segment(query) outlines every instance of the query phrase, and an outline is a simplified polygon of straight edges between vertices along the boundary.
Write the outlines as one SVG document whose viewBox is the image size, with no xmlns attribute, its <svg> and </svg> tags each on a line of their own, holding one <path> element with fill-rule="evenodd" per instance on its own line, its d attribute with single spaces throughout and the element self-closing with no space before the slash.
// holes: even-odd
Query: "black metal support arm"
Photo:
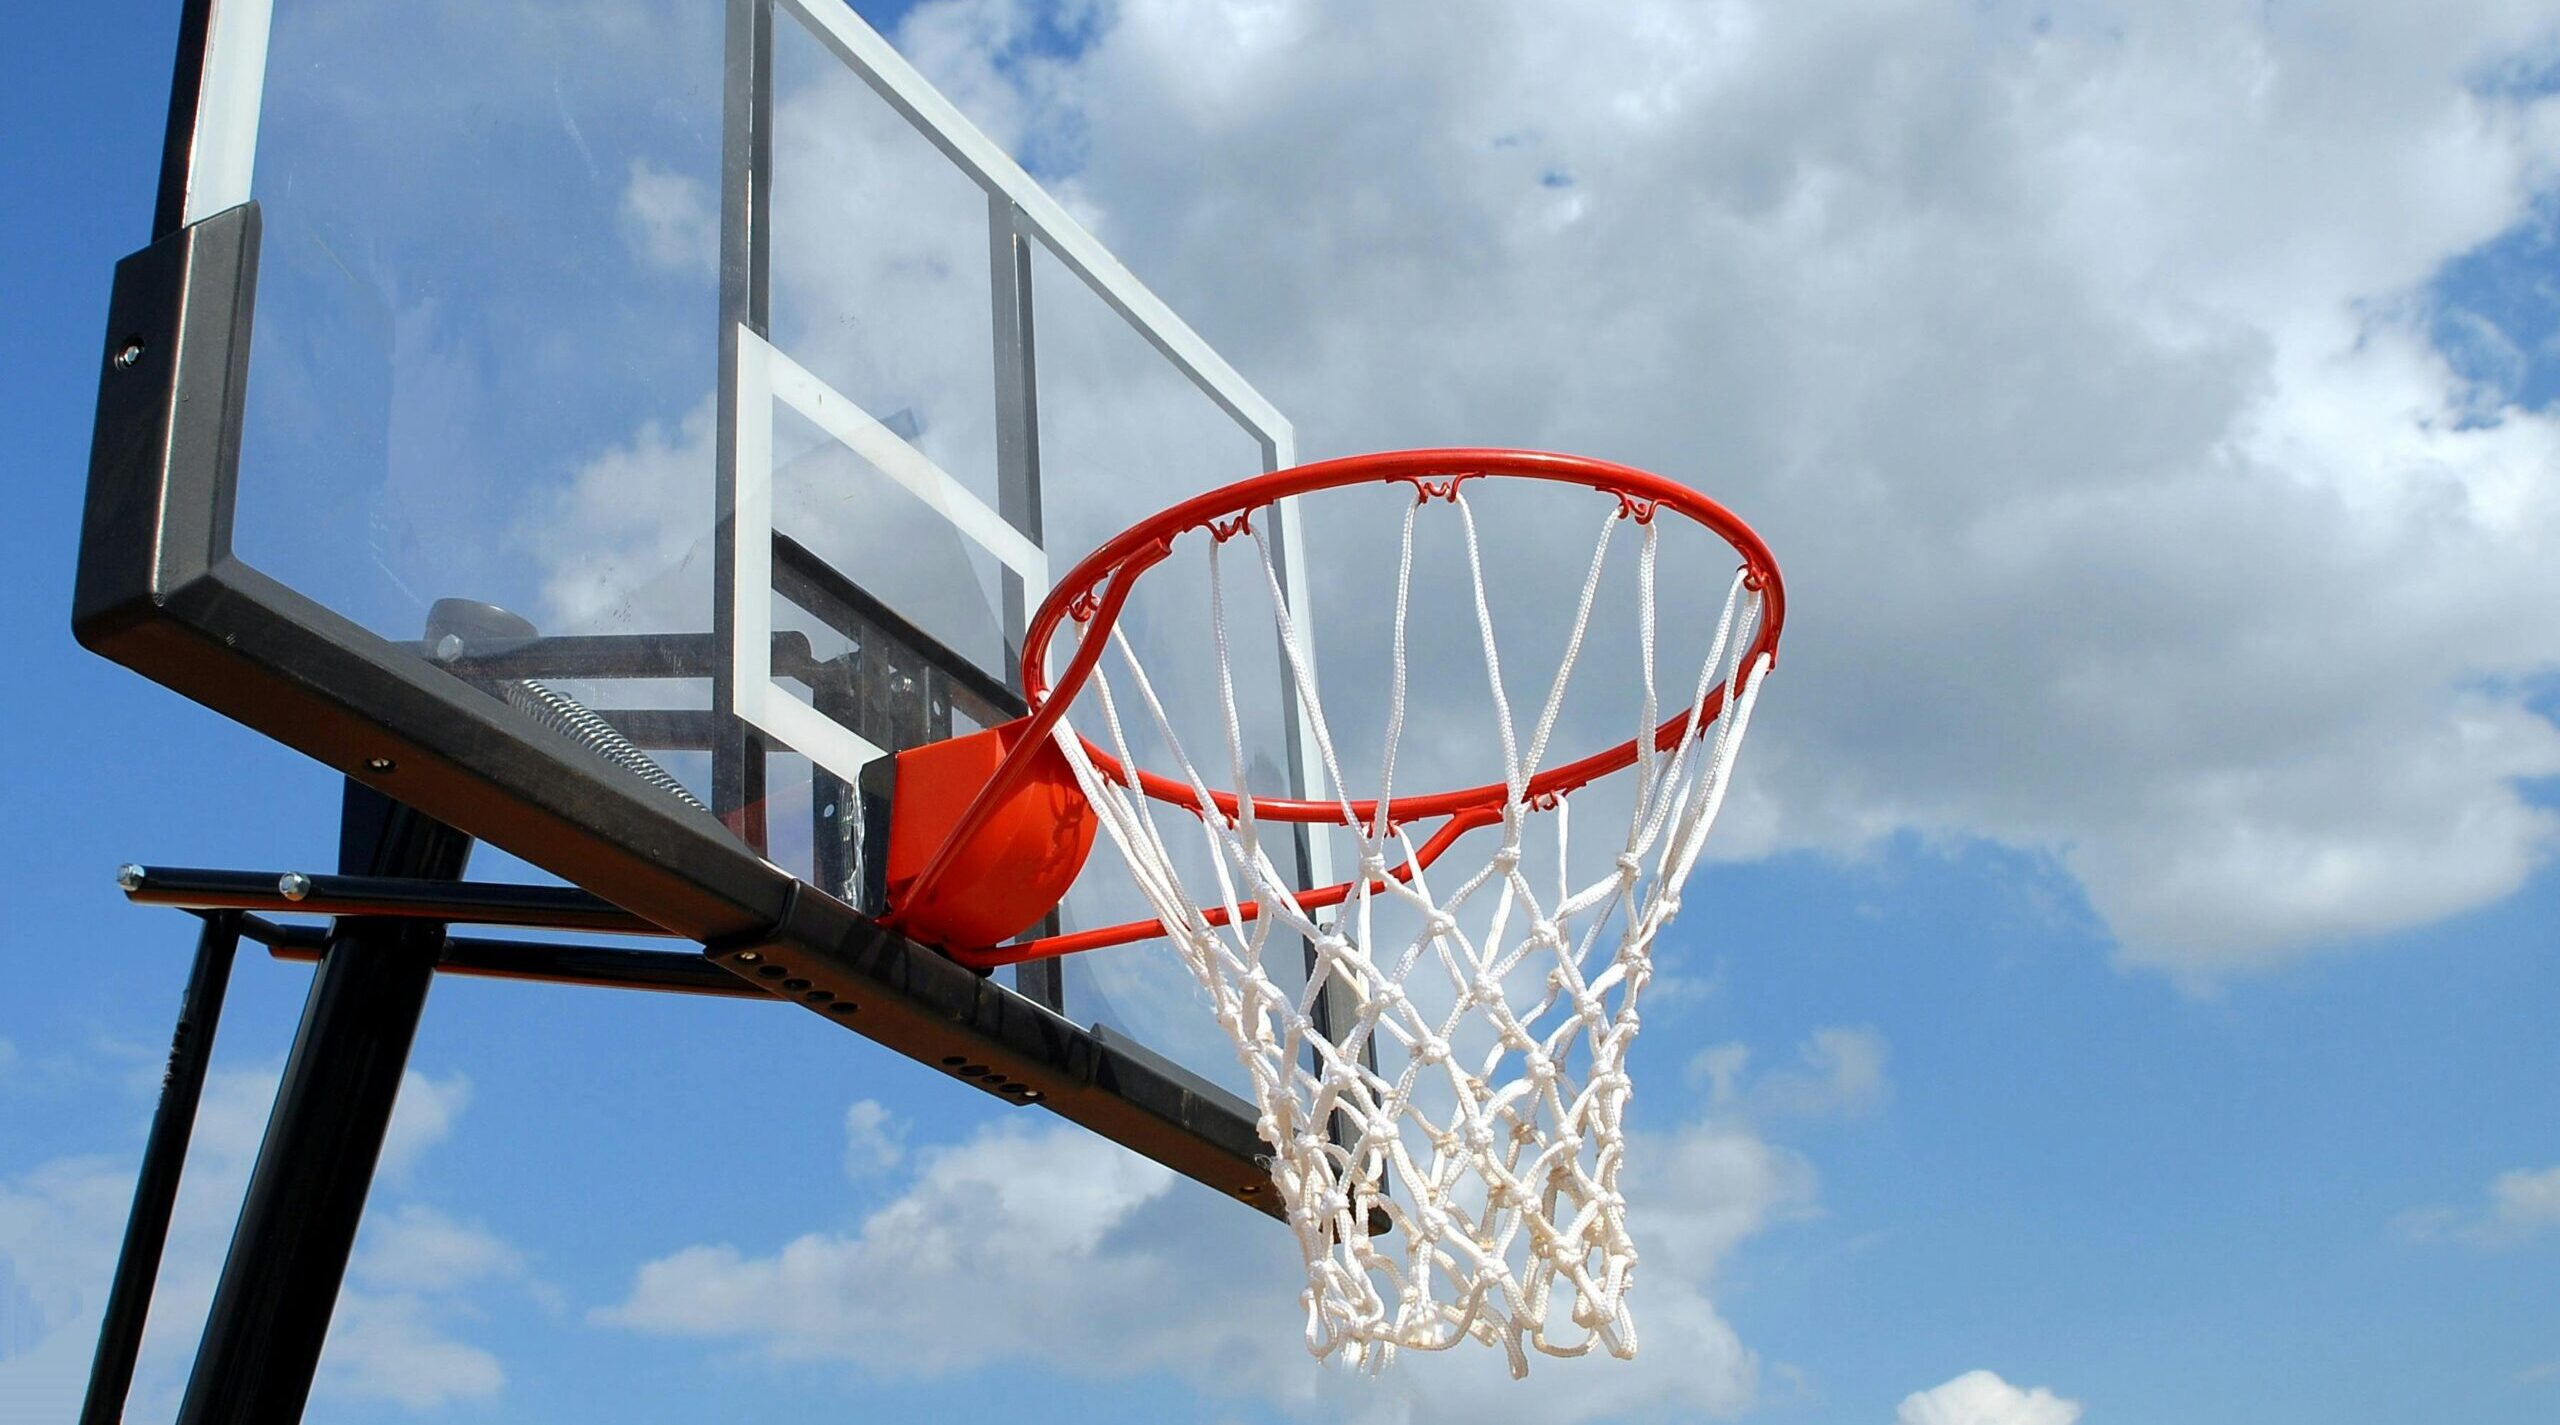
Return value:
<svg viewBox="0 0 2560 1425">
<path fill-rule="evenodd" d="M 772 995 L 692 952 L 657 951 L 508 939 L 448 937 L 437 967 L 440 973 L 598 988 L 651 991 L 777 1002 Z M 311 962 L 320 959 L 326 933 L 306 933 L 303 927 L 272 927 L 279 933 L 272 939 L 260 938 L 278 960 Z"/>
<path fill-rule="evenodd" d="M 125 866 L 117 878 L 132 903 L 195 910 L 231 910 L 435 920 L 441 922 L 657 936 L 669 932 L 588 892 L 567 887 L 484 883 L 411 877 Z"/>
<path fill-rule="evenodd" d="M 81 1425 L 118 1425 L 126 1403 L 241 932 L 240 915 L 224 911 L 205 918 L 173 1035 L 159 1103 L 148 1135 L 123 1242 L 107 1300 L 89 1385 L 80 1417 Z"/>
<path fill-rule="evenodd" d="M 180 1425 L 284 1425 L 303 1414 L 417 1026 L 446 936 L 434 921 L 351 918 L 338 922 L 312 984 L 177 1419 Z M 467 860 L 472 840 L 450 827 L 351 782 L 345 799 L 341 868 L 379 876 L 457 878 Z"/>
</svg>

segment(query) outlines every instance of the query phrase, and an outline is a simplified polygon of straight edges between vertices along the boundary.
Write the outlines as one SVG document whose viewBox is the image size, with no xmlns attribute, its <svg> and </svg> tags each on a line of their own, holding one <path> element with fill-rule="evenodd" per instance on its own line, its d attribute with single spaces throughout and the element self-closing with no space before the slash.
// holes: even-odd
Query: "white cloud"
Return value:
<svg viewBox="0 0 2560 1425">
<path fill-rule="evenodd" d="M 379 1170 L 395 1178 L 405 1176 L 422 1155 L 445 1141 L 471 1100 L 471 1084 L 467 1075 L 458 1071 L 440 1080 L 415 1071 L 405 1072 L 385 1138 Z"/>
<path fill-rule="evenodd" d="M 316 1389 L 341 1398 L 412 1404 L 488 1396 L 504 1378 L 494 1356 L 448 1335 L 442 1322 L 472 1312 L 471 1285 L 522 1272 L 514 1250 L 484 1231 L 392 1199 L 401 1174 L 452 1131 L 469 1098 L 468 1080 L 458 1074 L 438 1080 L 412 1071 L 405 1078 L 383 1152 L 383 1177 L 340 1304 Z M 18 1336 L 31 1318 L 35 1334 L 0 1354 L 0 1419 L 70 1419 L 77 1413 L 133 1188 L 134 1162 L 127 1157 L 62 1156 L 0 1181 L 0 1271 L 16 1282 L 15 1306 L 0 1304 Z M 280 1071 L 274 1066 L 214 1071 L 206 1084 L 135 1379 L 131 1420 L 164 1418 L 173 1412 L 263 1132 Z M 150 1099 L 135 1103 L 136 1139 Z"/>
<path fill-rule="evenodd" d="M 380 1296 L 351 1292 L 342 1298 L 334 1316 L 314 1391 L 349 1399 L 387 1402 L 420 1411 L 458 1400 L 485 1400 L 499 1393 L 506 1377 L 495 1355 L 446 1335 L 438 1321 L 439 1309 L 418 1297 L 402 1293 Z"/>
<path fill-rule="evenodd" d="M 351 1262 L 351 1273 L 361 1282 L 393 1292 L 448 1292 L 493 1278 L 521 1276 L 525 1264 L 516 1249 L 481 1226 L 458 1221 L 424 1204 L 410 1203 L 373 1216 L 367 1224 L 364 1245 Z"/>
<path fill-rule="evenodd" d="M 854 1235 L 811 1234 L 790 1242 L 772 1257 L 747 1257 L 729 1245 L 687 1248 L 643 1266 L 626 1301 L 599 1314 L 613 1324 L 669 1334 L 750 1335 L 784 1358 L 849 1358 L 891 1373 L 934 1373 L 1030 1349 L 1067 1357 L 1116 1333 L 1111 1305 L 1165 1282 L 1166 1263 L 1105 1253 L 1105 1242 L 1161 1199 L 1173 1180 L 1170 1172 L 1079 1130 L 1050 1126 L 1028 1132 L 1009 1123 L 955 1147 L 928 1150 L 908 1191 L 870 1215 Z M 1113 1353 L 1131 1369 L 1146 1364 L 1140 1339 Z M 965 1333 L 947 1329 L 957 1319 L 972 1323 Z"/>
<path fill-rule="evenodd" d="M 2042 1387 L 2022 1391 L 1989 1370 L 1973 1370 L 1934 1388 L 1907 1396 L 1896 1411 L 1895 1425 L 2073 1425 L 2082 1415 L 2080 1403 L 2058 1397 Z"/>
<path fill-rule="evenodd" d="M 683 174 L 660 170 L 641 158 L 632 161 L 619 210 L 634 248 L 651 265 L 688 272 L 712 272 L 719 257 L 720 222 L 710 194 L 698 180 Z"/>
<path fill-rule="evenodd" d="M 1741 1101 L 1743 1074 L 1747 1071 L 1751 1055 L 1749 1047 L 1741 1042 L 1726 1042 L 1710 1046 L 1694 1056 L 1687 1070 L 1691 1086 L 1707 1088 L 1711 1104 L 1728 1106 Z"/>
<path fill-rule="evenodd" d="M 780 1360 L 849 1360 L 872 1372 L 929 1377 L 1006 1362 L 1105 1378 L 1166 1371 L 1211 1394 L 1262 1397 L 1308 1413 L 1385 1420 L 1529 1409 L 1567 1421 L 1663 1411 L 1733 1411 L 1750 1400 L 1758 1363 L 1711 1304 L 1707 1283 L 1738 1243 L 1809 1206 L 1813 1174 L 1800 1159 L 1736 1127 L 1706 1122 L 1632 1142 L 1627 1190 L 1646 1267 L 1636 1306 L 1645 1349 L 1635 1362 L 1541 1361 L 1526 1384 L 1509 1381 L 1495 1355 L 1470 1348 L 1435 1357 L 1405 1355 L 1381 1382 L 1316 1368 L 1304 1353 L 1298 1298 L 1304 1279 L 1289 1239 L 1276 1226 L 1078 1128 L 1005 1122 L 958 1145 L 921 1150 L 906 1188 L 848 1233 L 809 1233 L 766 1253 L 718 1243 L 681 1248 L 642 1265 L 624 1301 L 594 1313 L 598 1321 L 653 1334 L 745 1342 Z"/>
<path fill-rule="evenodd" d="M 2539 1170 L 2517 1169 L 2500 1173 L 2488 1184 L 2486 1203 L 2474 1210 L 2440 1206 L 2418 1209 L 2403 1215 L 2398 1224 L 2402 1234 L 2415 1241 L 2453 1240 L 2488 1249 L 2518 1246 L 2560 1227 L 2560 1165 Z"/>
<path fill-rule="evenodd" d="M 626 444 L 596 455 L 566 487 L 550 493 L 515 531 L 515 539 L 529 551 L 540 551 L 544 628 L 562 633 L 602 632 L 631 627 L 682 627 L 709 604 L 712 562 L 709 524 L 695 501 L 714 475 L 714 406 L 706 397 L 673 425 L 645 421 Z M 563 529 L 578 532 L 574 542 L 560 539 Z"/>
<path fill-rule="evenodd" d="M 878 1176 L 903 1162 L 905 1127 L 884 1105 L 866 1098 L 848 1106 L 845 1123 L 844 1171 L 849 1179 L 860 1181 Z"/>
<path fill-rule="evenodd" d="M 1758 1116 L 1859 1116 L 1878 1110 L 1891 1098 L 1892 1087 L 1886 1068 L 1890 1050 L 1882 1033 L 1870 1027 L 1833 1026 L 1816 1030 L 1796 1047 L 1796 1066 L 1772 1070 L 1746 1079 L 1751 1053 L 1743 1043 L 1718 1044 L 1699 1052 L 1689 1067 L 1690 1083 L 1707 1089 L 1712 1104 Z"/>
<path fill-rule="evenodd" d="M 2550 856 L 2556 823 L 2515 784 L 2560 770 L 2560 736 L 2501 680 L 2560 664 L 2548 547 L 2560 530 L 2560 421 L 2512 408 L 2489 411 L 2428 340 L 2426 284 L 2443 262 L 2519 223 L 2560 171 L 2560 99 L 2472 87 L 2495 64 L 2554 50 L 2551 15 L 2505 4 L 2332 6 L 2316 28 L 2262 9 L 1637 4 L 1594 17 L 1554 6 L 1364 11 L 1309 2 L 1229 13 L 1133 2 L 1043 98 L 1088 144 L 1078 183 L 1114 243 L 1295 416 L 1308 454 L 1460 438 L 1579 448 L 1645 461 L 1714 489 L 1762 526 L 1788 570 L 1798 619 L 1729 820 L 1728 852 L 1801 845 L 1853 852 L 1897 831 L 2044 851 L 2076 875 L 2132 961 L 2200 982 L 2497 900 Z M 1376 567 L 1374 543 L 1315 512 L 1328 575 Z M 1521 558 L 1513 578 L 1562 580 Z"/>
<path fill-rule="evenodd" d="M 1884 1035 L 1871 1027 L 1831 1027 L 1816 1031 L 1798 1051 L 1804 1070 L 1791 1073 L 1784 1079 L 1783 1101 L 1796 1111 L 1837 1113 L 1853 1115 L 1870 1113 L 1885 1105 L 1892 1093 L 1886 1070 L 1888 1048 Z"/>
<path fill-rule="evenodd" d="M 2560 1165 L 2538 1171 L 2516 1170 L 2501 1173 L 2490 1185 L 2489 1219 L 2520 1238 L 2560 1226 Z"/>
</svg>

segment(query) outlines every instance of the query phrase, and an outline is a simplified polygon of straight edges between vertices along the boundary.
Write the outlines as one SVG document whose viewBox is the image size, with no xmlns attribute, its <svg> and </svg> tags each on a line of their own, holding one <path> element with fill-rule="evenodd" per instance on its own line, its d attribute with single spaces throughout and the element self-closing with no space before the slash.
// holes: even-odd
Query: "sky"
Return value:
<svg viewBox="0 0 2560 1425">
<path fill-rule="evenodd" d="M 1290 1243 L 1261 1219 L 1060 1122 L 1012 1110 L 784 1008 L 448 980 L 432 997 L 309 1418 L 438 1422 L 841 1418 L 1750 1420 L 1928 1425 L 2549 1420 L 2560 1414 L 2560 970 L 2553 538 L 2560 524 L 2560 25 L 2545 6 L 1838 4 L 1025 6 L 966 0 L 865 13 L 1295 421 L 1305 456 L 1460 441 L 1585 450 L 1690 479 L 1753 519 L 1789 575 L 1790 631 L 1716 843 L 1670 936 L 1635 1058 L 1639 1359 L 1540 1364 L 1522 1385 L 1475 1349 L 1360 1376 L 1304 1356 Z M 78 1397 L 192 933 L 183 917 L 124 905 L 116 864 L 326 865 L 338 788 L 325 770 L 74 647 L 66 607 L 111 265 L 147 239 L 175 8 L 51 7 L 27 19 L 8 86 L 1 248 L 11 585 L 0 612 L 24 670 L 0 697 L 18 910 L 0 970 L 0 1422 L 67 1420 Z M 498 498 L 425 455 L 578 444 L 538 513 L 576 523 L 546 574 L 664 544 L 647 496 L 691 458 L 701 359 L 623 335 L 580 393 L 615 429 L 417 432 L 472 397 L 432 381 L 374 455 L 420 516 Z M 308 974 L 249 954 L 237 973 L 131 1419 L 171 1413 Z M 617 201 L 573 240 L 683 294 L 705 260 L 677 126 L 637 160 L 546 116 Z M 521 147 L 495 118 L 482 140 L 332 194 L 434 196 Z M 1376 531 L 1341 528 L 1313 551 L 1349 628 Z M 453 330 L 419 305 L 385 307 L 388 349 L 439 358 Z M 316 547 L 294 572 L 355 606 L 384 592 Z M 629 76 L 599 61 L 554 88 L 561 120 Z M 243 499 L 280 561 L 302 507 Z M 311 348 L 366 319 L 311 290 Z M 1512 530 L 1520 598 L 1546 589 L 1533 527 Z M 800 333 L 831 380 L 898 384 Z M 456 7 L 461 33 L 522 7 Z M 509 69 L 497 45 L 450 92 Z M 484 849 L 478 875 L 530 874 Z"/>
</svg>

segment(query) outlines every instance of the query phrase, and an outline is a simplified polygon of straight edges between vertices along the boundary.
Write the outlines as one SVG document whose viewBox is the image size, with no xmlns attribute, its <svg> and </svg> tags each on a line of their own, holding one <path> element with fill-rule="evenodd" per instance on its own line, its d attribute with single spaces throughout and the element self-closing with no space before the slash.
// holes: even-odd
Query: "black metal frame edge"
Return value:
<svg viewBox="0 0 2560 1425">
<path fill-rule="evenodd" d="M 156 197 L 152 232 L 155 239 L 174 233 L 183 225 L 193 148 L 198 119 L 213 0 L 184 0 L 181 10 L 170 106 L 164 134 L 163 160 Z"/>
</svg>

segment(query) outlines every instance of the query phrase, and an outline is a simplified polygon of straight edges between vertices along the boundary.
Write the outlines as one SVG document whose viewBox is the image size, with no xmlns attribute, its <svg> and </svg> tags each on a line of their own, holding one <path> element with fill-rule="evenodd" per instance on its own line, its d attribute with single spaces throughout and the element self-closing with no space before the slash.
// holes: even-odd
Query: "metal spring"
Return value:
<svg viewBox="0 0 2560 1425">
<path fill-rule="evenodd" d="M 506 702 L 525 713 L 697 811 L 708 811 L 697 797 L 650 756 L 598 714 L 563 693 L 536 682 L 515 679 L 502 685 Z"/>
</svg>

